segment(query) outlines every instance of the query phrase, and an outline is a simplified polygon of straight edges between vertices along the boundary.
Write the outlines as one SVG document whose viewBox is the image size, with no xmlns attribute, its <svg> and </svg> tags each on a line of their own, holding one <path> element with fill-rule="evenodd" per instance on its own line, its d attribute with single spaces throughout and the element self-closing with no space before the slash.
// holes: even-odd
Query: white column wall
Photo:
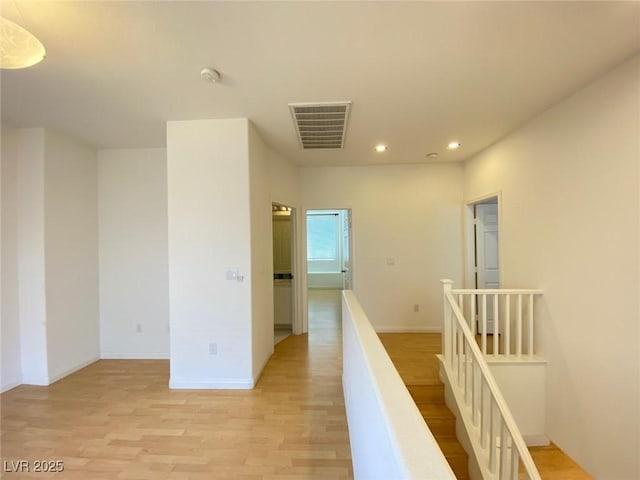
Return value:
<svg viewBox="0 0 640 480">
<path fill-rule="evenodd" d="M 18 130 L 3 126 L 0 138 L 1 144 L 1 270 L 1 299 L 0 346 L 1 350 L 0 363 L 0 391 L 5 391 L 21 383 L 22 374 L 21 369 L 20 334 L 18 300 L 18 235 L 17 212 L 17 174 L 19 150 Z"/>
<path fill-rule="evenodd" d="M 173 121 L 167 123 L 168 240 L 169 270 L 171 388 L 249 388 L 253 387 L 251 341 L 251 250 L 248 139 L 248 121 L 244 119 Z M 226 274 L 229 269 L 237 269 L 244 281 L 227 280 Z"/>
<path fill-rule="evenodd" d="M 271 151 L 264 143 L 254 126 L 249 122 L 248 138 L 249 144 L 249 155 L 251 230 L 251 299 L 252 309 L 251 313 L 252 321 L 252 376 L 255 383 L 274 350 L 274 301 L 273 278 L 273 242 L 270 179 L 269 175 Z"/>
<path fill-rule="evenodd" d="M 501 190 L 501 258 L 504 287 L 530 287 L 544 289 L 538 320 L 544 335 L 538 349 L 547 360 L 546 434 L 596 478 L 617 479 L 640 478 L 640 348 L 640 310 L 639 305 L 640 275 L 639 171 L 640 145 L 638 138 L 640 118 L 640 57 L 636 57 L 555 106 L 465 164 L 465 199 L 470 200 Z"/>
<path fill-rule="evenodd" d="M 40 385 L 49 385 L 49 374 L 47 354 L 45 276 L 45 130 L 40 128 L 18 130 L 19 152 L 17 179 L 18 204 L 17 208 L 18 228 L 18 297 L 20 321 L 20 342 L 22 377 L 22 383 Z"/>
</svg>

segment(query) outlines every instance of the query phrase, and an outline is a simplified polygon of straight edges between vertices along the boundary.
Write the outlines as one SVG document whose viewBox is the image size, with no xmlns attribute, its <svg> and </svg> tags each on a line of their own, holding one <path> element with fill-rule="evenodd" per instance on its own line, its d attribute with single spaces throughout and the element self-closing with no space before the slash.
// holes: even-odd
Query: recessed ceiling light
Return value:
<svg viewBox="0 0 640 480">
<path fill-rule="evenodd" d="M 431 152 L 426 155 L 427 158 L 434 158 L 438 157 L 438 153 L 436 152 Z"/>
<path fill-rule="evenodd" d="M 206 67 L 201 70 L 200 74 L 203 79 L 204 80 L 209 83 L 215 83 L 219 81 L 220 79 L 220 75 L 218 71 L 214 69 Z"/>
<path fill-rule="evenodd" d="M 384 152 L 388 149 L 387 145 L 381 144 L 380 144 L 375 147 L 376 152 L 380 153 Z"/>
<path fill-rule="evenodd" d="M 462 144 L 456 141 L 453 141 L 449 143 L 447 148 L 451 150 L 454 150 L 460 147 L 461 145 Z"/>
</svg>

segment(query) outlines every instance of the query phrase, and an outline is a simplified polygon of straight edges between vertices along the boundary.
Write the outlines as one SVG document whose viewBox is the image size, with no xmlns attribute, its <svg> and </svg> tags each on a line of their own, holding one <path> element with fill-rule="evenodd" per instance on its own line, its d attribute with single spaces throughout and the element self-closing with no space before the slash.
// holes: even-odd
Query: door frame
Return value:
<svg viewBox="0 0 640 480">
<path fill-rule="evenodd" d="M 297 334 L 301 333 L 300 328 L 299 314 L 301 301 L 300 292 L 300 265 L 298 249 L 298 208 L 279 201 L 271 200 L 271 206 L 276 205 L 290 208 L 290 220 L 291 224 L 290 228 L 291 254 L 291 272 L 293 276 L 292 283 L 291 294 L 292 333 Z M 273 228 L 272 228 L 271 236 L 273 240 Z M 275 295 L 272 291 L 272 297 Z M 275 325 L 275 318 L 273 322 Z"/>
<path fill-rule="evenodd" d="M 296 282 L 297 291 L 296 296 L 299 300 L 297 307 L 297 314 L 294 324 L 294 333 L 308 333 L 308 291 L 307 272 L 308 268 L 307 261 L 307 241 L 306 220 L 308 211 L 323 210 L 342 210 L 347 211 L 350 219 L 349 242 L 351 290 L 353 290 L 355 285 L 356 257 L 356 253 L 353 248 L 354 244 L 353 209 L 349 207 L 304 207 L 300 209 L 303 213 L 304 221 L 299 221 L 298 224 L 299 243 L 297 243 L 297 249 L 299 261 L 297 270 L 300 281 Z"/>
<path fill-rule="evenodd" d="M 476 289 L 475 264 L 476 259 L 475 250 L 475 240 L 474 209 L 475 205 L 485 203 L 489 200 L 496 199 L 498 216 L 498 238 L 500 239 L 498 243 L 499 278 L 501 288 L 503 283 L 503 264 L 502 247 L 503 243 L 502 238 L 503 225 L 502 204 L 502 195 L 501 191 L 497 191 L 465 201 L 464 208 L 464 288 L 471 289 Z"/>
</svg>

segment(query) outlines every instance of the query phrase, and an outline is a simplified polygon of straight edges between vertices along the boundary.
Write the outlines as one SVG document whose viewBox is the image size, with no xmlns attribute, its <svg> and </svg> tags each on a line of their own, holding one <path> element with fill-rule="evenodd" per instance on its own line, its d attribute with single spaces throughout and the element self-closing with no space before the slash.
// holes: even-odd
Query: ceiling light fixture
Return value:
<svg viewBox="0 0 640 480">
<path fill-rule="evenodd" d="M 36 64 L 44 59 L 46 52 L 44 47 L 40 41 L 31 33 L 19 25 L 5 18 L 0 17 L 0 68 L 5 69 L 16 69 L 29 67 Z"/>
<path fill-rule="evenodd" d="M 375 147 L 375 151 L 379 153 L 385 152 L 388 148 L 387 145 L 381 144 L 380 144 Z"/>
<path fill-rule="evenodd" d="M 431 152 L 426 155 L 427 158 L 434 158 L 438 157 L 438 153 L 436 152 Z"/>
<path fill-rule="evenodd" d="M 449 143 L 447 147 L 449 150 L 453 150 L 458 149 L 461 145 L 461 143 L 456 141 L 453 141 Z"/>
<path fill-rule="evenodd" d="M 214 69 L 206 67 L 200 71 L 201 76 L 206 82 L 211 83 L 217 83 L 220 79 L 220 75 L 218 71 Z"/>
</svg>

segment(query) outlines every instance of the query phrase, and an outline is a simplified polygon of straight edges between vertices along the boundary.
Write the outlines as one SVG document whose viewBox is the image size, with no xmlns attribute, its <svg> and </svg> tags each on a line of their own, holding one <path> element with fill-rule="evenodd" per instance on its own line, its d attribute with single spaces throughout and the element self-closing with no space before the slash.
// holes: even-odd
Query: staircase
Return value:
<svg viewBox="0 0 640 480">
<path fill-rule="evenodd" d="M 444 398 L 444 385 L 406 385 L 409 391 L 447 460 L 458 480 L 468 480 L 468 456 L 464 449 L 457 439 L 455 429 L 456 418 L 446 405 Z"/>
<path fill-rule="evenodd" d="M 405 333 L 380 333 L 379 337 L 418 407 L 456 476 L 460 480 L 469 479 L 468 466 L 468 456 L 456 437 L 455 430 L 456 418 L 444 403 L 444 387 L 439 378 L 439 362 L 435 356 L 441 352 L 441 334 Z M 544 447 L 530 447 L 530 452 L 543 480 L 592 480 L 591 476 L 555 445 L 551 445 Z"/>
<path fill-rule="evenodd" d="M 461 444 L 457 440 L 455 430 L 455 417 L 446 405 L 444 398 L 444 386 L 439 378 L 439 362 L 436 356 L 441 350 L 441 336 L 437 334 L 424 334 L 382 333 L 378 335 L 420 411 L 456 476 L 460 480 L 469 480 L 468 469 L 468 456 Z"/>
</svg>

